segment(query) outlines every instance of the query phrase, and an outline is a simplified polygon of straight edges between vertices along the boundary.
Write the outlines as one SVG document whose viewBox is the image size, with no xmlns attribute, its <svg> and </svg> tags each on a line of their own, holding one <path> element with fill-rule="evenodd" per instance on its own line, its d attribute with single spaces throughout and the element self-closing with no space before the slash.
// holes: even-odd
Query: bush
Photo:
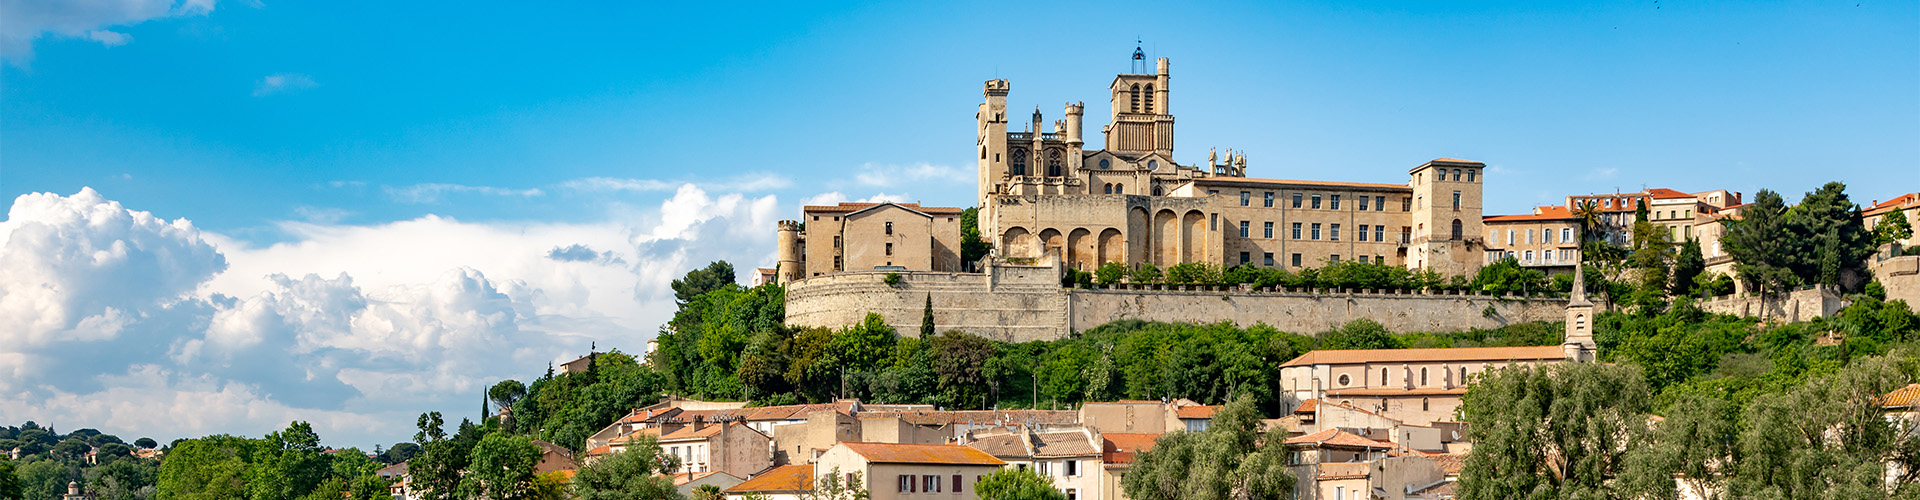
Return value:
<svg viewBox="0 0 1920 500">
<path fill-rule="evenodd" d="M 1165 278 L 1168 283 L 1175 284 L 1212 284 L 1221 282 L 1222 274 L 1219 266 L 1211 264 L 1198 262 L 1189 262 L 1174 265 L 1167 268 Z"/>
<path fill-rule="evenodd" d="M 1127 269 L 1125 265 L 1118 262 L 1107 262 L 1099 267 L 1094 273 L 1096 282 L 1104 286 L 1117 283 L 1123 279 L 1127 273 Z"/>
<path fill-rule="evenodd" d="M 1135 266 L 1127 275 L 1127 280 L 1132 283 L 1155 283 L 1159 282 L 1162 276 L 1161 270 L 1156 266 L 1150 263 L 1143 262 Z"/>
<path fill-rule="evenodd" d="M 897 286 L 902 282 L 903 278 L 900 274 L 891 272 L 886 274 L 883 280 L 886 285 L 893 286 Z"/>
</svg>

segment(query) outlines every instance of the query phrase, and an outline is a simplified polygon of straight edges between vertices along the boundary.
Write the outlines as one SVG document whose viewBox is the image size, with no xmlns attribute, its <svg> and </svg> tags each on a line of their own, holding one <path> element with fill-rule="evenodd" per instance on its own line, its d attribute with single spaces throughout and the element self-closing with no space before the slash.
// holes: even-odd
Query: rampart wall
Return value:
<svg viewBox="0 0 1920 500">
<path fill-rule="evenodd" d="M 1805 321 L 1817 316 L 1830 318 L 1849 303 L 1826 287 L 1816 287 L 1808 289 L 1792 291 L 1785 295 L 1768 297 L 1755 294 L 1739 294 L 1715 298 L 1698 302 L 1697 306 L 1704 311 L 1721 314 L 1727 314 L 1785 322 Z"/>
<path fill-rule="evenodd" d="M 1264 323 L 1284 331 L 1314 335 L 1357 319 L 1373 319 L 1393 331 L 1453 331 L 1471 328 L 1494 328 L 1516 322 L 1562 320 L 1566 299 L 1551 298 L 1505 298 L 1481 295 L 1393 290 L 1258 290 L 1242 287 L 1125 286 L 1092 290 L 1060 288 L 1055 267 L 989 266 L 989 273 L 900 272 L 897 284 L 886 284 L 886 272 L 851 272 L 811 278 L 792 283 L 787 287 L 787 323 L 797 326 L 841 327 L 856 324 L 869 312 L 879 313 L 902 334 L 917 333 L 929 296 L 938 331 L 958 330 L 1004 341 L 1053 340 L 1118 319 L 1202 323 L 1226 321 L 1242 326 Z"/>
</svg>

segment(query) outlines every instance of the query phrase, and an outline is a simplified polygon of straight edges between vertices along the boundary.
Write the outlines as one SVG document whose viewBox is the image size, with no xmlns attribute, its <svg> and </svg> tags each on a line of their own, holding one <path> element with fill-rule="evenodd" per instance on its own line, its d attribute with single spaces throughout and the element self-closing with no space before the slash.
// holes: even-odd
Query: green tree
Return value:
<svg viewBox="0 0 1920 500">
<path fill-rule="evenodd" d="M 1683 245 L 1675 258 L 1672 270 L 1672 283 L 1670 291 L 1673 296 L 1692 296 L 1696 280 L 1705 270 L 1705 263 L 1703 254 L 1698 240 L 1690 237 Z"/>
<path fill-rule="evenodd" d="M 1171 266 L 1166 269 L 1165 278 L 1166 282 L 1173 284 L 1212 284 L 1222 282 L 1222 270 L 1218 265 L 1201 262 L 1187 262 Z"/>
<path fill-rule="evenodd" d="M 516 500 L 527 498 L 535 476 L 535 467 L 542 456 L 542 449 L 525 437 L 508 435 L 504 433 L 491 433 L 482 438 L 470 453 L 469 464 L 457 487 L 460 497 L 469 499 Z"/>
<path fill-rule="evenodd" d="M 1889 356 L 1865 358 L 1829 376 L 1813 378 L 1784 392 L 1758 395 L 1747 407 L 1738 440 L 1739 464 L 1730 490 L 1736 498 L 1819 499 L 1879 498 L 1886 494 L 1882 488 L 1889 481 L 1897 488 L 1892 498 L 1913 498 L 1920 493 L 1920 434 L 1904 432 L 1884 416 L 1878 402 L 1881 395 L 1905 384 L 1920 353 L 1901 351 Z M 1901 468 L 1903 476 L 1889 478 L 1885 476 L 1889 465 Z"/>
<path fill-rule="evenodd" d="M 488 391 L 488 396 L 493 403 L 503 408 L 510 407 L 521 398 L 525 396 L 527 389 L 520 381 L 508 379 L 495 384 Z"/>
<path fill-rule="evenodd" d="M 1053 487 L 1051 480 L 1038 474 L 1030 469 L 1009 467 L 1000 469 L 981 478 L 975 485 L 975 490 L 981 500 L 1066 500 L 1066 495 Z"/>
<path fill-rule="evenodd" d="M 920 338 L 925 339 L 933 337 L 935 333 L 935 325 L 931 297 L 930 293 L 926 295 L 923 311 L 922 322 L 920 329 Z"/>
<path fill-rule="evenodd" d="M 1863 223 L 1859 208 L 1851 202 L 1845 192 L 1845 184 L 1838 182 L 1829 182 L 1818 189 L 1805 195 L 1786 215 L 1786 224 L 1799 248 L 1788 256 L 1789 266 L 1802 281 L 1837 286 L 1843 273 L 1860 270 L 1874 249 L 1873 236 Z"/>
<path fill-rule="evenodd" d="M 1784 201 L 1777 193 L 1764 189 L 1757 192 L 1753 203 L 1741 209 L 1740 218 L 1726 220 L 1727 227 L 1722 239 L 1723 247 L 1735 262 L 1735 270 L 1748 289 L 1769 295 L 1780 295 L 1799 281 L 1792 268 L 1800 245 L 1794 241 L 1796 236 L 1788 223 Z"/>
<path fill-rule="evenodd" d="M 979 336 L 953 331 L 949 331 L 931 339 L 931 359 L 940 390 L 949 408 L 965 408 L 985 404 L 987 380 L 984 375 L 985 366 L 998 350 L 992 341 Z"/>
<path fill-rule="evenodd" d="M 1153 449 L 1139 454 L 1131 471 L 1122 478 L 1122 486 L 1131 498 L 1138 500 L 1274 500 L 1291 498 L 1296 479 L 1287 466 L 1284 433 L 1264 436 L 1261 432 L 1261 416 L 1252 397 L 1243 396 L 1229 403 L 1216 414 L 1208 430 L 1199 433 L 1175 432 L 1159 437 Z"/>
<path fill-rule="evenodd" d="M 1160 281 L 1162 276 L 1161 270 L 1153 264 L 1146 262 L 1142 262 L 1137 264 L 1127 275 L 1127 280 L 1131 283 L 1147 284 L 1148 283 L 1156 283 Z"/>
<path fill-rule="evenodd" d="M 141 437 L 135 441 L 134 445 L 142 449 L 152 449 L 157 448 L 158 444 L 156 441 L 149 437 Z"/>
<path fill-rule="evenodd" d="M 718 486 L 710 484 L 704 484 L 694 489 L 691 496 L 691 500 L 724 500 L 725 497 L 721 490 Z"/>
<path fill-rule="evenodd" d="M 1095 282 L 1104 286 L 1116 284 L 1124 278 L 1127 272 L 1127 267 L 1123 264 L 1119 262 L 1106 262 L 1097 268 L 1094 273 L 1095 277 Z"/>
<path fill-rule="evenodd" d="M 1913 230 L 1904 210 L 1895 210 L 1881 217 L 1873 229 L 1876 246 L 1912 237 Z"/>
<path fill-rule="evenodd" d="M 984 239 L 978 227 L 978 207 L 969 207 L 962 212 L 961 221 L 962 238 L 961 243 L 961 258 L 963 265 L 971 267 L 977 263 L 991 251 L 993 245 Z"/>
<path fill-rule="evenodd" d="M 320 446 L 320 439 L 307 422 L 294 421 L 284 430 L 270 433 L 260 441 L 260 446 L 254 455 L 247 479 L 249 496 L 252 500 L 274 500 L 298 498 L 305 495 L 326 478 L 328 471 L 327 457 L 323 454 L 324 448 Z"/>
<path fill-rule="evenodd" d="M 66 492 L 68 483 L 76 479 L 71 468 L 59 461 L 42 459 L 28 462 L 18 468 L 19 483 L 24 499 L 60 499 Z M 218 497 L 197 497 L 209 499 Z"/>
<path fill-rule="evenodd" d="M 19 478 L 13 461 L 7 455 L 0 455 L 0 498 L 11 499 L 17 499 L 24 498 Z"/>
<path fill-rule="evenodd" d="M 725 260 L 711 262 L 707 267 L 688 272 L 682 279 L 672 281 L 669 286 L 674 290 L 676 301 L 680 304 L 684 305 L 692 301 L 695 297 L 714 290 L 734 285 L 736 281 L 736 274 L 733 266 Z"/>
<path fill-rule="evenodd" d="M 1490 265 L 1483 266 L 1469 284 L 1472 289 L 1489 293 L 1502 295 L 1507 294 L 1538 293 L 1549 289 L 1545 274 L 1537 270 L 1523 268 L 1514 258 L 1504 258 Z"/>
<path fill-rule="evenodd" d="M 464 449 L 457 440 L 448 438 L 443 429 L 444 421 L 439 411 L 420 414 L 416 424 L 419 430 L 414 438 L 423 451 L 409 462 L 408 470 L 411 488 L 421 493 L 422 498 L 441 500 L 456 498 L 456 490 L 460 484 L 461 471 L 468 465 L 468 450 Z"/>
<path fill-rule="evenodd" d="M 1365 349 L 1389 349 L 1405 347 L 1384 326 L 1370 319 L 1361 318 L 1351 321 L 1336 330 L 1324 333 L 1319 336 L 1319 349 L 1338 350 Z"/>
<path fill-rule="evenodd" d="M 864 485 L 861 473 L 842 473 L 839 468 L 835 467 L 825 476 L 815 481 L 813 492 L 801 496 L 805 500 L 866 500 L 870 497 L 870 493 Z"/>
<path fill-rule="evenodd" d="M 1643 435 L 1651 392 L 1636 367 L 1582 363 L 1540 366 L 1516 365 L 1487 373 L 1469 389 L 1461 408 L 1474 451 L 1468 456 L 1458 484 L 1460 498 L 1583 499 L 1621 497 L 1614 480 L 1621 474 L 1624 450 L 1636 448 Z"/>
<path fill-rule="evenodd" d="M 162 463 L 157 484 L 156 498 L 163 500 L 229 500 L 247 497 L 249 464 L 257 450 L 264 448 L 264 443 L 245 438 L 223 435 L 216 435 L 201 438 L 178 441 L 171 449 Z"/>
<path fill-rule="evenodd" d="M 665 474 L 672 472 L 671 459 L 662 455 L 657 444 L 651 436 L 640 436 L 622 450 L 602 457 L 580 468 L 569 484 L 577 500 L 675 500 L 683 498 Z"/>
<path fill-rule="evenodd" d="M 1683 487 L 1689 498 L 1712 498 L 1724 489 L 1728 475 L 1721 473 L 1721 469 L 1735 458 L 1736 417 L 1733 406 L 1719 397 L 1709 394 L 1687 393 L 1679 396 L 1670 407 L 1665 419 L 1654 426 L 1642 445 L 1629 450 L 1623 460 L 1621 477 L 1618 484 L 1627 498 L 1673 498 Z M 1686 481 L 1675 481 L 1676 475 Z"/>
</svg>

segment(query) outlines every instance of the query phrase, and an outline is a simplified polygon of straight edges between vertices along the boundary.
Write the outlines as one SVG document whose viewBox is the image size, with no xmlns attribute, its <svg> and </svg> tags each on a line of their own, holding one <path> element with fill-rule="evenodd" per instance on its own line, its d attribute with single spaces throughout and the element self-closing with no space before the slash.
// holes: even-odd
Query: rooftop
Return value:
<svg viewBox="0 0 1920 500">
<path fill-rule="evenodd" d="M 1411 191 L 1410 187 L 1403 184 L 1366 183 L 1325 181 L 1276 179 L 1235 177 L 1207 177 L 1194 179 L 1195 185 L 1251 185 L 1265 187 L 1299 186 L 1322 187 L 1342 187 L 1381 190 L 1388 190 Z"/>
<path fill-rule="evenodd" d="M 1103 461 L 1108 464 L 1126 464 L 1131 462 L 1137 453 L 1151 450 L 1160 435 L 1156 434 L 1130 433 L 1102 433 L 1102 441 Z"/>
<path fill-rule="evenodd" d="M 1883 408 L 1892 409 L 1904 408 L 1913 409 L 1920 406 L 1920 383 L 1915 383 L 1895 390 L 1883 396 L 1881 404 Z"/>
<path fill-rule="evenodd" d="M 813 488 L 813 465 L 789 465 L 777 467 L 739 484 L 725 489 L 726 493 L 774 493 L 811 492 Z"/>
<path fill-rule="evenodd" d="M 1534 209 L 1533 213 L 1529 214 L 1491 216 L 1483 217 L 1483 222 L 1509 222 L 1555 220 L 1572 220 L 1576 219 L 1569 208 L 1564 206 L 1539 206 Z"/>
<path fill-rule="evenodd" d="M 839 444 L 874 463 L 954 464 L 963 465 L 989 465 L 998 466 L 1005 465 L 1005 462 L 978 449 L 966 446 L 947 444 L 935 445 L 844 442 Z"/>
<path fill-rule="evenodd" d="M 831 206 L 810 205 L 802 207 L 803 212 L 836 213 L 847 213 L 859 211 L 882 205 L 893 205 L 927 214 L 950 215 L 957 215 L 963 212 L 964 208 L 952 207 L 924 207 L 916 203 L 905 203 L 883 202 L 872 203 L 858 202 L 842 202 Z"/>
<path fill-rule="evenodd" d="M 1417 349 L 1320 350 L 1312 351 L 1287 362 L 1280 366 L 1307 366 L 1319 364 L 1346 364 L 1436 362 L 1531 360 L 1565 360 L 1565 354 L 1560 346 L 1525 346 L 1518 347 L 1433 348 Z"/>
<path fill-rule="evenodd" d="M 1177 418 L 1186 419 L 1211 419 L 1222 406 L 1192 406 L 1182 407 L 1176 410 L 1176 414 Z"/>
<path fill-rule="evenodd" d="M 1284 444 L 1291 445 L 1305 445 L 1343 447 L 1374 448 L 1386 449 L 1395 447 L 1394 443 L 1367 438 L 1338 429 L 1328 429 L 1322 431 L 1288 439 Z"/>
</svg>

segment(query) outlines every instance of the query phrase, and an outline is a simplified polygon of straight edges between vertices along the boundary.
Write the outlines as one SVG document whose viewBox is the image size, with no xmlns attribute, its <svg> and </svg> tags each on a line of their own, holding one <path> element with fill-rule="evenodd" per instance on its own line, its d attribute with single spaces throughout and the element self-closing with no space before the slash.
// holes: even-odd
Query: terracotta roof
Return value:
<svg viewBox="0 0 1920 500">
<path fill-rule="evenodd" d="M 1287 362 L 1281 366 L 1305 366 L 1317 364 L 1346 364 L 1457 361 L 1491 361 L 1565 359 L 1565 354 L 1560 346 L 1527 346 L 1521 347 L 1430 348 L 1420 349 L 1323 350 L 1315 350 Z"/>
<path fill-rule="evenodd" d="M 1920 383 L 1914 383 L 1890 392 L 1882 397 L 1882 407 L 1890 409 L 1901 408 L 1914 408 L 1920 405 Z"/>
<path fill-rule="evenodd" d="M 1044 425 L 1070 425 L 1078 422 L 1078 414 L 1071 410 L 974 410 L 970 411 L 870 411 L 861 413 L 861 418 L 878 418 L 897 417 L 911 424 L 934 426 L 961 424 L 994 424 L 998 423 Z"/>
<path fill-rule="evenodd" d="M 1211 419 L 1221 406 L 1191 406 L 1180 408 L 1176 410 L 1176 414 L 1177 418 L 1186 419 Z"/>
<path fill-rule="evenodd" d="M 1312 413 L 1318 408 L 1318 399 L 1307 399 L 1300 404 L 1294 411 L 1294 413 Z"/>
<path fill-rule="evenodd" d="M 789 465 L 777 467 L 734 486 L 724 489 L 728 493 L 749 493 L 754 492 L 767 493 L 810 492 L 813 488 L 813 465 Z"/>
<path fill-rule="evenodd" d="M 1052 457 L 1097 455 L 1101 453 L 1101 446 L 1092 442 L 1090 435 L 1077 430 L 1064 432 L 1040 432 L 1033 435 L 1035 440 L 1034 457 Z"/>
<path fill-rule="evenodd" d="M 1655 199 L 1665 199 L 1688 198 L 1694 197 L 1694 195 L 1665 188 L 1654 188 L 1646 190 L 1647 195 Z"/>
<path fill-rule="evenodd" d="M 1028 453 L 1023 434 L 1017 433 L 1008 433 L 1006 434 L 996 434 L 978 437 L 966 445 L 997 457 L 1027 457 Z"/>
<path fill-rule="evenodd" d="M 1208 177 L 1193 179 L 1196 185 L 1252 184 L 1278 187 L 1290 185 L 1324 187 L 1343 187 L 1410 191 L 1411 187 L 1404 184 L 1367 183 L 1326 181 L 1277 179 L 1232 177 Z"/>
<path fill-rule="evenodd" d="M 1576 218 L 1566 206 L 1538 206 L 1531 214 L 1505 215 L 1483 217 L 1483 222 L 1509 222 L 1543 220 L 1570 220 Z"/>
<path fill-rule="evenodd" d="M 1373 416 L 1395 422 L 1403 422 L 1402 420 L 1389 417 L 1379 413 L 1348 404 L 1342 403 L 1334 403 L 1330 402 L 1325 405 L 1329 407 L 1345 409 Z"/>
<path fill-rule="evenodd" d="M 706 472 L 681 472 L 670 475 L 675 486 L 680 486 L 718 474 L 725 474 L 732 478 L 732 475 L 724 472 L 716 471 L 710 471 Z"/>
<path fill-rule="evenodd" d="M 685 426 L 663 435 L 661 433 L 662 428 L 656 427 L 641 429 L 634 432 L 611 439 L 609 443 L 622 443 L 631 441 L 641 436 L 654 436 L 660 442 L 709 438 L 722 432 L 726 425 L 745 425 L 737 422 L 731 422 L 724 424 L 716 424 L 706 425 L 697 430 L 690 426 Z"/>
<path fill-rule="evenodd" d="M 874 463 L 958 464 L 965 465 L 1005 465 L 1005 462 L 978 449 L 966 446 L 948 444 L 934 445 L 844 442 L 839 444 Z"/>
<path fill-rule="evenodd" d="M 1284 443 L 1290 445 L 1296 444 L 1326 446 L 1371 448 L 1389 449 L 1395 447 L 1393 443 L 1376 440 L 1349 433 L 1339 429 L 1328 429 L 1318 432 L 1289 439 Z"/>
<path fill-rule="evenodd" d="M 608 454 L 612 452 L 610 445 L 603 445 L 589 450 L 586 453 L 587 456 L 596 456 Z"/>
<path fill-rule="evenodd" d="M 916 203 L 902 203 L 884 202 L 872 203 L 850 202 L 843 202 L 833 206 L 822 206 L 810 205 L 802 207 L 804 212 L 839 213 L 854 212 L 886 204 L 896 205 L 908 209 L 928 214 L 957 215 L 963 212 L 964 208 L 952 207 L 924 207 Z"/>
<path fill-rule="evenodd" d="M 1909 193 L 1904 195 L 1882 202 L 1876 204 L 1863 211 L 1862 216 L 1871 216 L 1911 207 L 1920 206 L 1920 193 Z"/>
<path fill-rule="evenodd" d="M 1151 450 L 1160 435 L 1154 434 L 1132 433 L 1102 433 L 1102 441 L 1103 461 L 1108 464 L 1124 464 L 1131 463 L 1137 453 Z"/>
<path fill-rule="evenodd" d="M 1434 454 L 1427 457 L 1439 463 L 1444 473 L 1449 476 L 1457 476 L 1464 467 L 1465 455 L 1455 454 Z"/>
<path fill-rule="evenodd" d="M 1457 487 L 1457 481 L 1443 481 L 1414 492 L 1427 498 L 1435 498 L 1448 499 L 1455 498 L 1455 494 Z"/>
</svg>

